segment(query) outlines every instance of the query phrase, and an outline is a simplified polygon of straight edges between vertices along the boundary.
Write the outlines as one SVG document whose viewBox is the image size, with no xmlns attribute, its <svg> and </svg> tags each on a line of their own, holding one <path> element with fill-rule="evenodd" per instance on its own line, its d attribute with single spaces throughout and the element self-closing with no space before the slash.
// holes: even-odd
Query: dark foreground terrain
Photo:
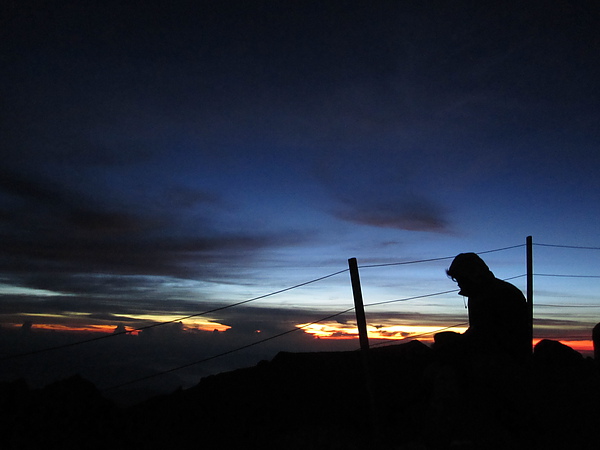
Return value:
<svg viewBox="0 0 600 450">
<path fill-rule="evenodd" d="M 523 367 L 489 358 L 471 362 L 468 366 L 442 363 L 431 349 L 418 341 L 370 350 L 370 383 L 365 382 L 363 361 L 359 352 L 306 353 L 280 353 L 270 362 L 263 361 L 256 366 L 204 378 L 193 388 L 182 390 L 129 407 L 119 407 L 103 397 L 92 384 L 77 376 L 53 384 L 39 390 L 30 390 L 24 382 L 3 383 L 0 387 L 0 449 L 76 448 L 81 449 L 166 449 L 183 448 L 206 449 L 362 449 L 371 448 L 402 449 L 470 448 L 537 449 L 600 449 L 600 379 L 595 362 L 556 342 L 544 341 L 537 346 L 533 359 Z"/>
</svg>

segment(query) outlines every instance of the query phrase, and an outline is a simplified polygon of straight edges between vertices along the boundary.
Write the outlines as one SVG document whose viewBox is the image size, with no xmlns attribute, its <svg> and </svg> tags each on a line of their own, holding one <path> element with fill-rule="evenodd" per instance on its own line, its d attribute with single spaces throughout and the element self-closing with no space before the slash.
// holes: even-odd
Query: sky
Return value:
<svg viewBox="0 0 600 450">
<path fill-rule="evenodd" d="M 559 339 L 589 354 L 591 329 L 598 321 L 600 188 L 600 10 L 596 1 L 462 2 L 226 1 L 4 2 L 0 22 L 0 149 L 0 323 L 2 380 L 24 377 L 34 386 L 77 371 L 104 389 L 149 376 L 153 379 L 129 384 L 132 389 L 167 389 L 195 384 L 201 376 L 255 364 L 281 351 L 320 351 L 358 348 L 347 259 L 357 257 L 372 342 L 405 338 L 448 327 L 461 332 L 468 322 L 466 304 L 444 272 L 455 254 L 478 251 L 496 275 L 526 290 L 525 237 L 534 238 L 535 338 Z M 115 337 L 47 351 L 37 351 L 115 333 Z M 267 339 L 252 347 L 213 357 Z"/>
</svg>

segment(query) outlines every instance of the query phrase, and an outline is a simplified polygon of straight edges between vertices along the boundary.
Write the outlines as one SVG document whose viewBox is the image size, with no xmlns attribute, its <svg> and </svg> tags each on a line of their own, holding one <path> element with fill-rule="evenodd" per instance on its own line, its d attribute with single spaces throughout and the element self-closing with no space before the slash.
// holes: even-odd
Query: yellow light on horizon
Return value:
<svg viewBox="0 0 600 450">
<path fill-rule="evenodd" d="M 51 324 L 45 324 L 35 324 L 31 327 L 38 329 L 57 331 L 85 332 L 94 332 L 113 333 L 115 329 L 115 326 L 109 325 L 79 325 L 81 326 L 73 325 Z"/>
<path fill-rule="evenodd" d="M 121 317 L 135 320 L 161 323 L 164 322 L 182 323 L 185 330 L 189 330 L 193 329 L 205 331 L 212 331 L 216 330 L 221 332 L 229 329 L 232 327 L 211 320 L 204 317 L 193 317 L 180 320 L 181 315 L 142 314 L 134 314 L 132 315 L 115 315 L 115 317 Z"/>
<path fill-rule="evenodd" d="M 437 326 L 409 325 L 392 325 L 388 326 L 367 326 L 367 335 L 371 339 L 402 340 L 417 337 L 423 340 L 428 341 L 432 340 L 435 333 L 441 331 L 451 331 L 459 333 L 463 333 L 467 328 L 463 326 L 461 327 L 441 328 Z M 319 338 L 330 339 L 354 339 L 358 337 L 358 329 L 356 325 L 346 324 L 341 324 L 337 322 L 324 322 L 313 324 L 300 324 L 296 326 L 307 333 Z"/>
<path fill-rule="evenodd" d="M 121 320 L 134 321 L 138 322 L 137 324 L 124 325 L 127 331 L 137 334 L 134 330 L 140 326 L 140 322 L 159 323 L 166 323 L 171 322 L 176 323 L 180 322 L 185 330 L 217 331 L 222 332 L 231 328 L 231 326 L 212 321 L 204 317 L 194 317 L 180 320 L 181 316 L 171 315 L 147 314 L 134 314 L 136 315 L 115 314 L 115 323 L 90 324 L 85 316 L 89 316 L 89 313 L 72 313 L 59 314 L 31 313 L 23 314 L 23 317 L 31 317 L 33 323 L 33 327 L 37 329 L 41 329 L 61 331 L 91 331 L 98 332 L 113 333 Z M 18 323 L 4 324 L 13 327 L 18 327 L 22 326 L 23 322 Z"/>
</svg>

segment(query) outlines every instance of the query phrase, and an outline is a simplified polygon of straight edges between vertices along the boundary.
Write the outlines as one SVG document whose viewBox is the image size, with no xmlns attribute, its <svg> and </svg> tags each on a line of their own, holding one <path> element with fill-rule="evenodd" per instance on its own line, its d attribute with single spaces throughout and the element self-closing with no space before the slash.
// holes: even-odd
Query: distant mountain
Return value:
<svg viewBox="0 0 600 450">
<path fill-rule="evenodd" d="M 280 353 L 271 361 L 262 361 L 257 366 L 203 378 L 196 387 L 153 398 L 131 407 L 119 407 L 104 398 L 92 384 L 79 377 L 73 377 L 37 390 L 30 390 L 22 381 L 0 384 L 0 407 L 2 412 L 0 449 L 37 449 L 52 446 L 63 449 L 169 449 L 173 448 L 224 449 L 362 449 L 371 448 L 404 449 L 471 448 L 542 449 L 557 448 L 600 449 L 600 377 L 595 362 L 556 342 L 544 341 L 538 345 L 531 363 L 520 366 L 493 358 L 483 358 L 465 365 L 441 361 L 433 350 L 417 341 L 404 344 L 371 349 L 367 366 L 361 352 Z"/>
</svg>

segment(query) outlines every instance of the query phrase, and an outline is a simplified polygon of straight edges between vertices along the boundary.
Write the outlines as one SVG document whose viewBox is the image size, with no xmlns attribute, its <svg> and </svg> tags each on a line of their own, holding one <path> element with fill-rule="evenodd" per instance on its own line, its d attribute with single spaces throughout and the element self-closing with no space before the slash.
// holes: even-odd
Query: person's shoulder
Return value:
<svg viewBox="0 0 600 450">
<path fill-rule="evenodd" d="M 524 298 L 523 292 L 518 288 L 514 285 L 506 281 L 497 278 L 495 279 L 496 289 L 501 290 L 507 294 L 510 294 L 516 296 L 514 297 Z"/>
</svg>

